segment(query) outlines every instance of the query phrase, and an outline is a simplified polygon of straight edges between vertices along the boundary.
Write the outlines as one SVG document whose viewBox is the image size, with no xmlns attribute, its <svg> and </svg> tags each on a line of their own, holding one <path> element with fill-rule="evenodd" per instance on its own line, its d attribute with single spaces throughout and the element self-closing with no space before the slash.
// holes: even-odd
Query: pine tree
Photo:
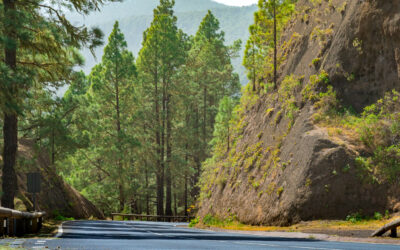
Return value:
<svg viewBox="0 0 400 250">
<path fill-rule="evenodd" d="M 272 68 L 272 81 L 276 87 L 278 78 L 277 74 L 279 65 L 278 50 L 278 42 L 282 29 L 294 11 L 294 0 L 259 0 L 259 10 L 254 15 L 254 24 L 250 28 L 250 37 L 247 42 L 244 60 L 244 65 L 247 69 L 249 78 L 252 80 L 253 86 L 253 91 L 257 91 L 257 82 L 266 78 L 264 70 L 267 68 Z M 272 50 L 272 59 L 270 59 L 270 50 Z M 268 65 L 271 60 L 272 62 L 272 67 Z"/>
<path fill-rule="evenodd" d="M 194 138 L 201 138 L 201 141 L 195 142 L 199 145 L 193 148 L 194 164 L 195 173 L 192 179 L 192 196 L 196 196 L 199 191 L 195 184 L 197 183 L 201 172 L 201 163 L 208 157 L 210 150 L 209 143 L 214 126 L 216 113 L 217 113 L 219 101 L 225 96 L 232 96 L 237 94 L 240 89 L 240 84 L 237 75 L 233 72 L 233 68 L 231 64 L 231 57 L 236 54 L 241 45 L 239 40 L 231 47 L 224 45 L 224 34 L 219 27 L 219 22 L 210 10 L 203 20 L 193 40 L 192 46 L 189 52 L 186 68 L 187 79 L 192 82 L 193 92 L 196 97 L 191 107 L 191 112 L 195 114 L 191 117 L 193 121 L 188 123 L 193 126 L 194 134 Z"/>
<path fill-rule="evenodd" d="M 177 26 L 177 19 L 173 13 L 174 0 L 160 0 L 160 4 L 154 11 L 154 18 L 149 28 L 145 31 L 144 36 L 143 47 L 139 54 L 138 64 L 142 74 L 144 87 L 153 93 L 151 99 L 154 105 L 154 115 L 153 119 L 155 126 L 152 130 L 155 134 L 156 169 L 157 185 L 157 215 L 164 215 L 164 184 L 166 187 L 166 201 L 165 214 L 172 215 L 172 193 L 171 172 L 172 146 L 171 141 L 173 120 L 172 91 L 175 88 L 173 78 L 177 71 L 177 68 L 184 63 L 184 46 L 182 32 L 179 32 Z"/>
<path fill-rule="evenodd" d="M 229 152 L 230 148 L 231 134 L 231 122 L 233 118 L 234 113 L 233 113 L 235 105 L 238 102 L 229 97 L 225 96 L 220 102 L 217 116 L 216 117 L 216 121 L 214 131 L 212 143 L 215 147 L 221 147 L 222 145 L 226 145 L 226 152 Z"/>
<path fill-rule="evenodd" d="M 102 151 L 104 155 L 108 155 L 110 167 L 109 171 L 117 184 L 119 205 L 119 210 L 123 211 L 126 203 L 125 182 L 126 163 L 129 159 L 126 153 L 133 146 L 130 142 L 135 140 L 128 134 L 131 118 L 134 114 L 132 111 L 134 103 L 132 97 L 134 90 L 134 79 L 136 75 L 136 68 L 133 55 L 127 49 L 127 45 L 123 35 L 120 30 L 118 22 L 116 22 L 105 49 L 101 64 L 92 72 L 90 80 L 91 84 L 92 103 L 96 108 L 100 118 L 97 122 L 99 133 L 104 139 L 108 141 L 108 145 L 104 145 Z M 116 169 L 111 168 L 116 165 Z"/>
<path fill-rule="evenodd" d="M 101 32 L 97 30 L 90 30 L 85 27 L 75 27 L 66 19 L 63 11 L 66 7 L 85 14 L 96 9 L 106 1 L 100 0 L 69 0 L 57 5 L 40 0 L 27 1 L 3 0 L 0 4 L 1 31 L 0 48 L 4 48 L 0 56 L 0 75 L 2 84 L 0 88 L 1 96 L 0 106 L 4 114 L 3 123 L 4 121 L 3 132 L 4 139 L 2 187 L 3 185 L 2 206 L 12 208 L 14 207 L 14 198 L 17 191 L 17 186 L 15 169 L 16 155 L 18 144 L 18 116 L 23 113 L 22 104 L 27 93 L 34 83 L 60 85 L 68 78 L 79 58 L 75 49 L 86 45 L 92 49 L 101 43 Z"/>
</svg>

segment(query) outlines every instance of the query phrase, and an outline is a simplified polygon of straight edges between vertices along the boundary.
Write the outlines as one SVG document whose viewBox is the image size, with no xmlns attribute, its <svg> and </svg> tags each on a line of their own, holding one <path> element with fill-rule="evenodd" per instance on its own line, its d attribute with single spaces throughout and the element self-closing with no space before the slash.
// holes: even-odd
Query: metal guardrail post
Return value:
<svg viewBox="0 0 400 250">
<path fill-rule="evenodd" d="M 43 217 L 41 217 L 39 218 L 38 227 L 38 232 L 42 227 L 43 221 Z"/>
<path fill-rule="evenodd" d="M 0 207 L 0 234 L 4 235 L 15 236 L 20 236 L 26 233 L 30 233 L 37 232 L 40 228 L 43 222 L 43 217 L 45 213 L 38 212 L 33 213 L 23 212 L 6 208 Z"/>
<path fill-rule="evenodd" d="M 37 224 L 38 220 L 37 218 L 33 218 L 32 221 L 32 233 L 34 233 L 38 231 L 38 222 Z"/>
<path fill-rule="evenodd" d="M 391 237 L 397 237 L 397 228 L 400 227 L 400 219 L 393 221 L 385 225 L 381 228 L 373 233 L 371 236 L 371 237 L 375 237 L 384 235 L 387 231 L 388 231 L 392 232 L 390 234 Z"/>
<path fill-rule="evenodd" d="M 25 222 L 26 227 L 26 231 L 28 234 L 33 233 L 32 228 L 32 219 L 27 219 Z"/>
<path fill-rule="evenodd" d="M 1 228 L 0 226 L 1 229 L 0 232 L 2 236 L 6 235 L 7 225 L 7 223 L 6 218 L 4 218 L 0 217 L 0 221 L 1 225 L 0 224 Z"/>
<path fill-rule="evenodd" d="M 25 234 L 24 221 L 24 219 L 15 219 L 15 235 L 17 236 L 21 236 Z"/>
<path fill-rule="evenodd" d="M 392 230 L 391 228 L 391 232 L 390 237 L 395 238 L 397 238 L 397 234 L 398 236 L 397 232 L 397 228 L 393 228 Z"/>
<path fill-rule="evenodd" d="M 6 220 L 6 235 L 10 235 L 11 231 L 11 230 L 10 227 L 11 229 L 10 221 L 11 221 L 8 217 Z"/>
<path fill-rule="evenodd" d="M 12 220 L 13 224 L 12 222 L 13 226 L 13 234 L 11 235 L 16 236 L 17 236 L 17 220 L 18 219 L 14 218 Z"/>
</svg>

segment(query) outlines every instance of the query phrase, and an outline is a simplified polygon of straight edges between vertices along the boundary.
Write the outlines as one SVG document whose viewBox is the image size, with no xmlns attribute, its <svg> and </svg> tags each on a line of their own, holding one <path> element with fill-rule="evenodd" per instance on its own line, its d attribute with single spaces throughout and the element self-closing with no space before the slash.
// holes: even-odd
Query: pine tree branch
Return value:
<svg viewBox="0 0 400 250">
<path fill-rule="evenodd" d="M 100 165 L 94 162 L 89 158 L 85 152 L 82 152 L 85 157 L 89 162 L 90 163 L 99 170 L 106 174 L 109 177 L 111 177 L 111 174 L 107 171 L 103 169 Z"/>
</svg>

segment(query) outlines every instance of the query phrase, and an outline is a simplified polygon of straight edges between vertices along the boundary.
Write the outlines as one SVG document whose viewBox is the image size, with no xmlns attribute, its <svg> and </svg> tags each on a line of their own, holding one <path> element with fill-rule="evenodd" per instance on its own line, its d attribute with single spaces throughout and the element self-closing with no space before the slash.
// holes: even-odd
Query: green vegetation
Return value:
<svg viewBox="0 0 400 250">
<path fill-rule="evenodd" d="M 13 1 L 5 0 L 0 3 L 0 62 L 0 96 L 2 145 L 4 152 L 2 205 L 13 208 L 17 190 L 16 165 L 29 165 L 22 160 L 15 161 L 19 136 L 31 139 L 39 151 L 46 151 L 50 156 L 49 165 L 70 184 L 81 192 L 106 214 L 117 212 L 168 215 L 187 214 L 196 210 L 191 204 L 210 198 L 214 192 L 229 188 L 234 191 L 242 184 L 261 198 L 267 195 L 277 199 L 286 195 L 286 184 L 277 179 L 282 172 L 300 164 L 283 148 L 289 141 L 285 141 L 303 107 L 313 110 L 312 122 L 320 128 L 324 128 L 332 140 L 343 141 L 347 139 L 359 144 L 360 153 L 353 163 L 338 167 L 328 172 L 333 177 L 354 171 L 364 180 L 376 183 L 397 183 L 400 172 L 400 93 L 393 91 L 360 113 L 341 105 L 328 72 L 322 69 L 323 53 L 332 40 L 334 26 L 317 20 L 308 42 L 318 43 L 320 52 L 311 62 L 315 74 L 307 78 L 292 74 L 283 76 L 278 80 L 278 70 L 303 36 L 295 32 L 279 45 L 278 42 L 285 26 L 296 12 L 294 0 L 260 0 L 245 50 L 243 63 L 251 81 L 240 89 L 240 76 L 234 72 L 233 60 L 237 59 L 241 50 L 241 41 L 227 39 L 218 19 L 211 10 L 206 13 L 196 31 L 190 36 L 180 28 L 174 9 L 175 0 L 160 0 L 143 35 L 135 39 L 143 40 L 136 59 L 129 49 L 121 24 L 115 22 L 100 62 L 93 67 L 89 75 L 74 70 L 84 61 L 78 51 L 84 47 L 92 50 L 102 44 L 100 30 L 74 26 L 64 16 L 65 8 L 86 14 L 108 1 L 98 0 L 72 0 L 58 6 L 51 1 Z M 233 214 L 223 221 L 211 215 L 194 219 L 189 225 L 203 224 L 209 226 L 241 226 Z M 359 72 L 346 73 L 338 63 L 334 72 L 347 79 L 349 85 L 362 78 Z M 257 121 L 280 132 L 273 135 L 257 131 Z M 347 222 L 356 223 L 370 219 L 357 213 L 347 216 Z M 363 41 L 357 38 L 351 42 L 358 55 L 363 55 Z M 335 7 L 330 0 L 326 13 L 333 8 L 344 14 L 348 3 Z M 314 19 L 312 8 L 302 14 L 304 23 Z M 64 97 L 56 97 L 55 92 L 64 85 L 70 85 Z M 313 180 L 307 178 L 302 185 L 309 188 L 313 185 Z M 333 186 L 326 184 L 321 188 L 327 193 L 332 192 Z M 249 114 L 257 112 L 262 114 L 255 122 Z M 73 220 L 56 213 L 56 220 Z M 322 4 L 322 0 L 311 0 L 316 8 Z M 373 220 L 382 220 L 384 216 L 376 212 Z"/>
<path fill-rule="evenodd" d="M 69 0 L 55 6 L 45 1 L 15 1 L 5 0 L 0 2 L 0 82 L 2 82 L 0 89 L 0 104 L 4 143 L 2 186 L 3 194 L 1 204 L 5 207 L 14 208 L 14 198 L 17 192 L 17 178 L 15 169 L 18 144 L 19 129 L 23 126 L 29 124 L 29 120 L 23 116 L 33 110 L 27 100 L 34 99 L 34 103 L 45 98 L 49 101 L 47 108 L 51 107 L 52 99 L 47 97 L 51 96 L 49 89 L 58 88 L 74 77 L 74 67 L 82 64 L 82 60 L 77 51 L 85 47 L 92 50 L 101 43 L 102 34 L 99 29 L 91 30 L 84 26 L 75 26 L 65 18 L 65 12 L 67 8 L 83 14 L 87 14 L 108 1 L 98 0 Z M 37 109 L 36 116 L 43 113 Z"/>
<path fill-rule="evenodd" d="M 398 174 L 400 173 L 400 147 L 399 142 L 393 139 L 400 135 L 400 120 L 398 112 L 400 94 L 395 91 L 386 94 L 385 97 L 374 104 L 365 108 L 361 114 L 357 114 L 347 109 L 340 108 L 337 101 L 334 93 L 328 85 L 328 92 L 318 95 L 323 98 L 316 101 L 319 112 L 314 115 L 314 121 L 328 127 L 336 127 L 335 134 L 341 135 L 344 130 L 350 130 L 365 147 L 368 151 L 369 155 L 360 156 L 355 159 L 355 163 L 359 170 L 362 177 L 372 182 L 378 183 L 389 182 L 396 182 Z M 342 170 L 347 172 L 351 166 L 347 166 Z"/>
<path fill-rule="evenodd" d="M 312 60 L 312 65 L 313 63 L 314 67 L 318 67 L 320 63 L 321 59 L 320 58 L 316 58 Z"/>
<path fill-rule="evenodd" d="M 289 0 L 276 0 L 268 1 L 260 0 L 258 4 L 259 10 L 254 15 L 254 24 L 249 27 L 250 37 L 247 42 L 243 60 L 243 64 L 246 68 L 248 77 L 251 81 L 252 85 L 252 91 L 255 92 L 260 89 L 264 79 L 268 79 L 269 82 L 273 82 L 276 88 L 277 82 L 277 72 L 281 58 L 278 58 L 278 41 L 283 28 L 294 12 L 295 2 L 297 1 Z"/>
<path fill-rule="evenodd" d="M 58 215 L 54 217 L 54 220 L 59 221 L 73 221 L 76 220 L 72 217 L 65 217 L 61 215 Z"/>
<path fill-rule="evenodd" d="M 173 11 L 174 0 L 162 0 L 155 10 L 153 19 L 144 33 L 142 45 L 137 60 L 129 49 L 119 22 L 115 22 L 100 62 L 93 67 L 89 75 L 74 71 L 75 66 L 82 63 L 82 58 L 77 51 L 85 46 L 91 49 L 101 44 L 101 32 L 96 29 L 92 31 L 84 27 L 74 27 L 62 15 L 65 7 L 87 14 L 106 1 L 70 0 L 71 6 L 49 3 L 45 6 L 23 1 L 15 6 L 19 14 L 27 16 L 21 19 L 21 25 L 28 28 L 15 38 L 11 37 L 10 44 L 6 43 L 7 39 L 0 39 L 0 58 L 5 59 L 5 47 L 15 50 L 14 42 L 18 44 L 18 59 L 25 61 L 15 69 L 2 59 L 0 65 L 2 82 L 6 83 L 0 89 L 0 106 L 5 115 L 0 117 L 1 121 L 9 128 L 8 121 L 13 124 L 13 134 L 21 130 L 21 136 L 32 139 L 38 152 L 48 152 L 51 158 L 49 165 L 70 184 L 84 195 L 107 215 L 112 212 L 139 213 L 166 215 L 187 215 L 199 192 L 197 184 L 201 171 L 201 162 L 208 158 L 213 147 L 222 143 L 229 148 L 234 124 L 230 123 L 240 88 L 239 76 L 233 70 L 232 59 L 237 58 L 242 43 L 238 40 L 228 47 L 225 42 L 225 33 L 221 30 L 219 21 L 211 11 L 206 14 L 194 36 L 189 36 L 178 28 L 178 20 Z M 5 162 L 12 172 L 3 172 L 3 190 L 7 196 L 4 205 L 13 207 L 13 194 L 17 191 L 12 159 L 17 151 L 14 147 L 12 152 L 5 152 Z M 1 38 L 10 36 L 4 25 L 15 17 L 4 9 L 6 2 L 0 4 Z M 61 99 L 54 94 L 57 88 L 67 84 L 69 88 Z M 15 138 L 5 137 L 5 145 L 16 145 Z M 211 143 L 215 127 L 216 140 Z M 18 165 L 29 165 L 21 160 Z M 55 215 L 59 219 L 68 219 L 63 216 Z M 16 116 L 21 119 L 17 127 Z M 226 179 L 221 178 L 221 184 L 226 183 Z M 13 115 L 12 119 L 8 120 L 8 114 Z"/>
<path fill-rule="evenodd" d="M 216 120 L 214 130 L 214 138 L 210 143 L 216 146 L 221 146 L 225 144 L 227 152 L 229 153 L 232 136 L 232 128 L 233 124 L 231 124 L 233 119 L 233 114 L 234 116 L 233 110 L 235 106 L 235 102 L 232 98 L 225 96 L 220 102 L 218 111 L 217 115 L 215 119 Z"/>
<path fill-rule="evenodd" d="M 228 6 L 209 0 L 176 0 L 174 10 L 178 19 L 177 22 L 178 27 L 185 33 L 192 36 L 196 34 L 198 26 L 209 10 L 220 20 L 220 25 L 225 34 L 225 38 L 226 44 L 233 44 L 235 40 L 240 39 L 246 40 L 249 36 L 248 28 L 251 23 L 253 14 L 257 9 L 256 5 L 250 6 L 238 7 Z M 153 10 L 158 4 L 160 0 L 129 0 L 121 3 L 108 5 L 102 8 L 100 12 L 96 12 L 82 20 L 81 15 L 72 14 L 71 21 L 84 22 L 88 27 L 96 26 L 100 26 L 105 34 L 110 34 L 116 19 L 120 20 L 120 27 L 125 36 L 128 44 L 128 48 L 136 57 L 141 49 L 142 36 L 141 35 L 147 28 L 153 18 L 151 14 Z M 232 60 L 232 65 L 239 76 L 241 84 L 245 84 L 249 81 L 246 76 L 245 69 L 242 65 L 243 53 L 244 47 L 240 52 L 240 57 Z M 86 50 L 81 52 L 85 59 L 84 71 L 89 72 L 96 63 L 95 58 Z M 99 48 L 95 51 L 98 58 L 102 58 L 103 48 Z M 117 10 L 118 16 L 114 15 Z"/>
<path fill-rule="evenodd" d="M 201 221 L 203 225 L 210 227 L 223 227 L 221 228 L 228 226 L 233 225 L 238 223 L 237 220 L 236 216 L 232 215 L 231 214 L 228 218 L 222 219 L 215 217 L 210 214 L 207 214 Z"/>
<path fill-rule="evenodd" d="M 376 212 L 375 212 L 373 217 L 363 216 L 362 213 L 359 212 L 351 214 L 346 217 L 346 221 L 353 223 L 358 223 L 368 221 L 379 221 L 386 220 L 390 218 L 389 213 L 389 211 L 385 211 L 385 215 L 380 214 L 382 213 Z"/>
<path fill-rule="evenodd" d="M 197 225 L 200 221 L 201 220 L 197 217 L 193 219 L 192 219 L 189 224 L 189 227 L 193 227 Z"/>
</svg>

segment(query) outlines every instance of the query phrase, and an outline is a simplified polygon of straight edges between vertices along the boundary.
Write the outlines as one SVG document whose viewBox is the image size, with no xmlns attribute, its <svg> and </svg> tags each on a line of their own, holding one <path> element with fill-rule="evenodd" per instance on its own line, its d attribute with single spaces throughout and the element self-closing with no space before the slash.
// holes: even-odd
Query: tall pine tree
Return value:
<svg viewBox="0 0 400 250">
<path fill-rule="evenodd" d="M 119 210 L 122 212 L 126 204 L 126 174 L 129 167 L 129 153 L 131 148 L 135 146 L 135 140 L 134 135 L 129 134 L 132 125 L 132 120 L 135 111 L 133 98 L 136 69 L 132 53 L 127 50 L 127 44 L 117 22 L 116 22 L 112 32 L 108 39 L 108 43 L 104 50 L 104 54 L 101 63 L 95 68 L 90 77 L 91 89 L 91 105 L 94 105 L 96 114 L 93 120 L 96 121 L 97 134 L 92 137 L 107 142 L 101 146 L 97 145 L 98 154 L 97 157 L 102 159 L 103 165 L 107 169 L 111 176 L 111 180 L 116 183 L 118 192 Z"/>
<path fill-rule="evenodd" d="M 153 103 L 153 114 L 149 117 L 153 122 L 152 130 L 154 134 L 154 145 L 157 186 L 157 214 L 161 215 L 165 214 L 172 215 L 172 191 L 171 174 L 172 144 L 171 140 L 173 122 L 172 90 L 175 88 L 173 79 L 180 65 L 184 64 L 184 49 L 183 34 L 177 29 L 177 20 L 173 12 L 174 0 L 160 0 L 160 4 L 154 11 L 154 17 L 150 27 L 145 31 L 144 36 L 143 47 L 139 53 L 138 64 L 139 70 L 142 74 L 144 88 L 148 90 L 146 92 L 151 94 L 148 99 Z M 165 197 L 166 206 L 164 211 L 164 186 L 166 186 Z"/>
<path fill-rule="evenodd" d="M 0 80 L 2 84 L 0 88 L 1 102 L 0 106 L 3 112 L 3 132 L 4 140 L 2 185 L 3 189 L 2 206 L 12 208 L 14 207 L 14 198 L 17 191 L 17 182 L 15 170 L 16 154 L 18 146 L 18 118 L 23 112 L 22 103 L 34 82 L 46 85 L 58 86 L 68 79 L 78 58 L 75 49 L 86 45 L 91 48 L 100 44 L 101 32 L 97 30 L 90 30 L 85 27 L 77 27 L 71 24 L 62 12 L 67 8 L 86 14 L 93 10 L 97 10 L 104 0 L 74 0 L 64 1 L 57 4 L 42 0 L 23 0 L 19 1 L 11 0 L 2 0 L 0 4 L 1 17 L 0 46 L 3 50 L 0 54 Z"/>
</svg>

